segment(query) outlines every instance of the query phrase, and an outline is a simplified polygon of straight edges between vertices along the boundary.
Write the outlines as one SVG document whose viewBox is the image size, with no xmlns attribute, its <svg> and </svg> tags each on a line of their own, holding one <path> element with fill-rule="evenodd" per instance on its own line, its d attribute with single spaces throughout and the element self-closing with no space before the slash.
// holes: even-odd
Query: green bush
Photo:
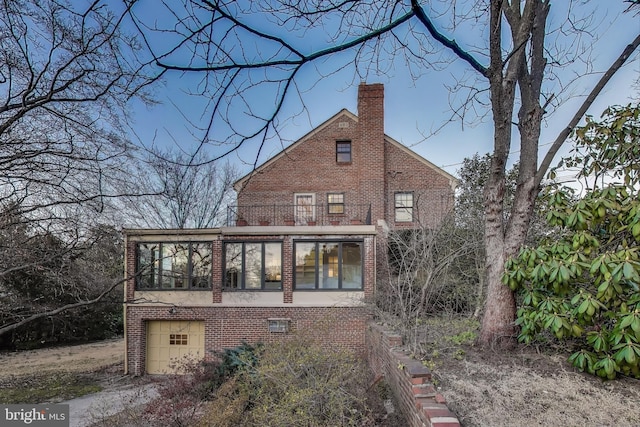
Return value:
<svg viewBox="0 0 640 427">
<path fill-rule="evenodd" d="M 640 164 L 640 106 L 609 110 L 603 123 L 589 122 L 587 126 L 578 130 L 578 147 L 586 151 L 568 162 L 570 166 L 581 168 L 583 176 L 595 176 L 603 181 L 603 173 L 610 179 L 619 178 L 623 182 L 596 187 L 598 181 L 578 200 L 566 189 L 556 189 L 547 194 L 547 219 L 558 231 L 535 248 L 523 248 L 517 256 L 507 261 L 503 282 L 519 293 L 520 301 L 516 322 L 520 329 L 519 339 L 524 342 L 530 342 L 548 334 L 567 343 L 574 352 L 568 359 L 576 368 L 612 380 L 618 373 L 640 377 L 640 203 L 638 192 Z"/>
</svg>

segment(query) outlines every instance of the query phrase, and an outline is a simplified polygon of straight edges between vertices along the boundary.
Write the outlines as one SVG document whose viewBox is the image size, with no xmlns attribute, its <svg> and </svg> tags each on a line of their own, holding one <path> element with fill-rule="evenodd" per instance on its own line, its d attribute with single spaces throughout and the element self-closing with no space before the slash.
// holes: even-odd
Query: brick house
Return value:
<svg viewBox="0 0 640 427">
<path fill-rule="evenodd" d="M 383 86 L 361 84 L 358 93 L 358 116 L 342 110 L 236 183 L 237 205 L 229 208 L 228 225 L 222 228 L 191 230 L 125 230 L 126 270 L 125 302 L 126 372 L 133 375 L 168 372 L 172 359 L 188 354 L 211 358 L 211 351 L 237 346 L 244 340 L 250 342 L 279 340 L 293 330 L 305 330 L 333 343 L 362 353 L 365 349 L 365 328 L 368 317 L 365 302 L 373 296 L 376 278 L 376 253 L 382 250 L 385 230 L 392 228 L 436 225 L 452 208 L 456 179 L 384 134 Z"/>
</svg>

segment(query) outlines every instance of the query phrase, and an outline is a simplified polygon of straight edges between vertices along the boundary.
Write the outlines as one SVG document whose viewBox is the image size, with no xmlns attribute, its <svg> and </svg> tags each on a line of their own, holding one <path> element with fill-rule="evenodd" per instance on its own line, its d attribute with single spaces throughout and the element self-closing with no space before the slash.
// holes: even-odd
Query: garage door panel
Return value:
<svg viewBox="0 0 640 427">
<path fill-rule="evenodd" d="M 198 321 L 149 321 L 147 324 L 147 353 L 146 373 L 153 374 L 172 373 L 171 365 L 177 361 L 187 356 L 198 359 L 203 358 L 204 352 L 204 322 Z"/>
</svg>

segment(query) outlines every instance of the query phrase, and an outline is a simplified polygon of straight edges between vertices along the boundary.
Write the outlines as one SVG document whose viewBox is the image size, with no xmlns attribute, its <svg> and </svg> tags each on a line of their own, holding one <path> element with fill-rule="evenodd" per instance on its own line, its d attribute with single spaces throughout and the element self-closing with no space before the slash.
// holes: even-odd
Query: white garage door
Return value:
<svg viewBox="0 0 640 427">
<path fill-rule="evenodd" d="M 148 321 L 147 327 L 146 374 L 160 374 L 175 373 L 171 365 L 188 355 L 198 359 L 204 358 L 204 322 L 200 321 Z"/>
</svg>

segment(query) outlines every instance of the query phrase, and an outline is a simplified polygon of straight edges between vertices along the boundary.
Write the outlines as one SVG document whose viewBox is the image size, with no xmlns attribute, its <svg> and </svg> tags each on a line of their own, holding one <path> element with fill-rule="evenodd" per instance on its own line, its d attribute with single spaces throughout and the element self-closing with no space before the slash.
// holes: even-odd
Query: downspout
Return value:
<svg viewBox="0 0 640 427">
<path fill-rule="evenodd" d="M 128 239 L 125 233 L 124 246 L 124 280 L 125 278 L 123 289 L 123 317 L 124 339 L 124 375 L 128 375 L 128 347 L 127 324 L 127 291 L 128 281 L 126 280 L 128 272 Z"/>
</svg>

